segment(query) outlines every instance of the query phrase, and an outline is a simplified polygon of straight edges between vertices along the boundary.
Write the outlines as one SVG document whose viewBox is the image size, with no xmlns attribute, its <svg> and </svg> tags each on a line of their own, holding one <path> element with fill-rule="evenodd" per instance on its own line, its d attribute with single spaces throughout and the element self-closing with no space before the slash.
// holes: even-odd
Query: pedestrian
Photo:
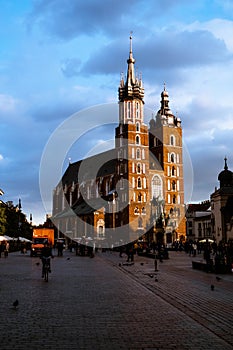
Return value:
<svg viewBox="0 0 233 350">
<path fill-rule="evenodd" d="M 9 242 L 6 242 L 5 244 L 4 251 L 4 255 L 6 259 L 8 257 L 9 249 Z"/>
<path fill-rule="evenodd" d="M 193 255 L 195 258 L 197 250 L 197 245 L 195 241 L 192 246 L 193 246 Z"/>
<path fill-rule="evenodd" d="M 133 245 L 134 244 L 130 243 L 126 246 L 127 262 L 131 261 L 132 263 L 134 260 L 134 254 Z"/>
</svg>

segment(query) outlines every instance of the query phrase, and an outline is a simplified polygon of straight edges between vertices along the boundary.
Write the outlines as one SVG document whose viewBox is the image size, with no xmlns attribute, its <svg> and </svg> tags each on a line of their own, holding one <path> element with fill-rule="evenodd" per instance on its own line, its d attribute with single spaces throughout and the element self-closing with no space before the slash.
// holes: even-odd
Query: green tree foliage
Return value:
<svg viewBox="0 0 233 350">
<path fill-rule="evenodd" d="M 0 207 L 0 234 L 2 235 L 6 234 L 6 212 L 5 208 L 2 204 L 1 202 Z"/>
<path fill-rule="evenodd" d="M 31 240 L 32 236 L 32 229 L 30 224 L 27 220 L 26 215 L 19 209 L 18 205 L 14 206 L 13 202 L 9 202 L 5 203 L 1 203 L 0 210 L 0 226 L 1 234 L 5 234 L 11 237 L 16 238 L 20 236 L 27 238 Z"/>
</svg>

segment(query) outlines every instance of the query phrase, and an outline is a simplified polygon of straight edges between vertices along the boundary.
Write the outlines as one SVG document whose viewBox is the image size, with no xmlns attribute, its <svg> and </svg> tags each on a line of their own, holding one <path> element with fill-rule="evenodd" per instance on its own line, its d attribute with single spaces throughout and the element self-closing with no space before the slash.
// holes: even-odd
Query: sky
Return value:
<svg viewBox="0 0 233 350">
<path fill-rule="evenodd" d="M 218 175 L 224 166 L 224 158 L 227 157 L 229 170 L 233 170 L 233 105 L 232 101 L 233 49 L 233 0 L 133 0 L 105 0 L 69 0 L 1 0 L 0 22 L 0 187 L 4 192 L 1 200 L 17 202 L 21 198 L 22 210 L 28 217 L 32 214 L 34 224 L 44 223 L 46 214 L 52 213 L 52 192 L 69 161 L 74 162 L 96 151 L 111 148 L 118 119 L 118 88 L 122 72 L 126 73 L 129 50 L 129 35 L 133 33 L 133 52 L 137 74 L 142 74 L 145 90 L 146 122 L 160 109 L 160 96 L 165 83 L 170 99 L 170 108 L 182 121 L 184 143 L 187 155 L 185 159 L 185 187 L 193 187 L 187 202 L 199 202 L 209 199 L 215 188 L 219 186 Z M 61 136 L 67 135 L 66 127 L 72 138 L 67 144 Z M 49 178 L 45 187 L 46 174 Z"/>
</svg>

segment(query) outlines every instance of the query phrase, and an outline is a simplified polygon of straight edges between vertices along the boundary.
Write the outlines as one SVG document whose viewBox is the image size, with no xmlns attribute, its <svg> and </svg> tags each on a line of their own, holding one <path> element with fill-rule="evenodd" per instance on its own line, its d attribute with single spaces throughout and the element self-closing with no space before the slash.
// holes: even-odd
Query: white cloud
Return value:
<svg viewBox="0 0 233 350">
<path fill-rule="evenodd" d="M 9 95 L 4 94 L 0 94 L 0 111 L 5 112 L 11 112 L 16 110 L 19 103 L 19 100 L 16 99 Z"/>
<path fill-rule="evenodd" d="M 194 31 L 199 30 L 206 30 L 212 33 L 215 37 L 224 41 L 226 46 L 229 50 L 233 52 L 233 34 L 232 36 L 233 30 L 233 21 L 228 20 L 226 19 L 216 18 L 209 21 L 203 22 L 202 23 L 198 21 L 195 22 L 187 26 L 187 29 Z M 233 3 L 232 6 L 233 8 Z"/>
</svg>

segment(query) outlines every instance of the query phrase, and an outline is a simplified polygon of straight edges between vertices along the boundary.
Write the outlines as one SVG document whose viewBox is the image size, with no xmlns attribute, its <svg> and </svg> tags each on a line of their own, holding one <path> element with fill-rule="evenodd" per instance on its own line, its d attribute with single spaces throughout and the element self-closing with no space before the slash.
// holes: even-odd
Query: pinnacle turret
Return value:
<svg viewBox="0 0 233 350">
<path fill-rule="evenodd" d="M 132 35 L 130 35 L 130 48 L 129 57 L 127 61 L 128 66 L 127 70 L 127 74 L 126 81 L 124 81 L 124 78 L 122 74 L 120 84 L 118 91 L 119 93 L 119 101 L 123 101 L 126 99 L 132 99 L 137 98 L 141 100 L 143 100 L 144 96 L 144 90 L 142 81 L 141 77 L 139 78 L 135 76 L 135 70 L 134 68 L 135 60 L 133 56 L 132 43 Z"/>
</svg>

